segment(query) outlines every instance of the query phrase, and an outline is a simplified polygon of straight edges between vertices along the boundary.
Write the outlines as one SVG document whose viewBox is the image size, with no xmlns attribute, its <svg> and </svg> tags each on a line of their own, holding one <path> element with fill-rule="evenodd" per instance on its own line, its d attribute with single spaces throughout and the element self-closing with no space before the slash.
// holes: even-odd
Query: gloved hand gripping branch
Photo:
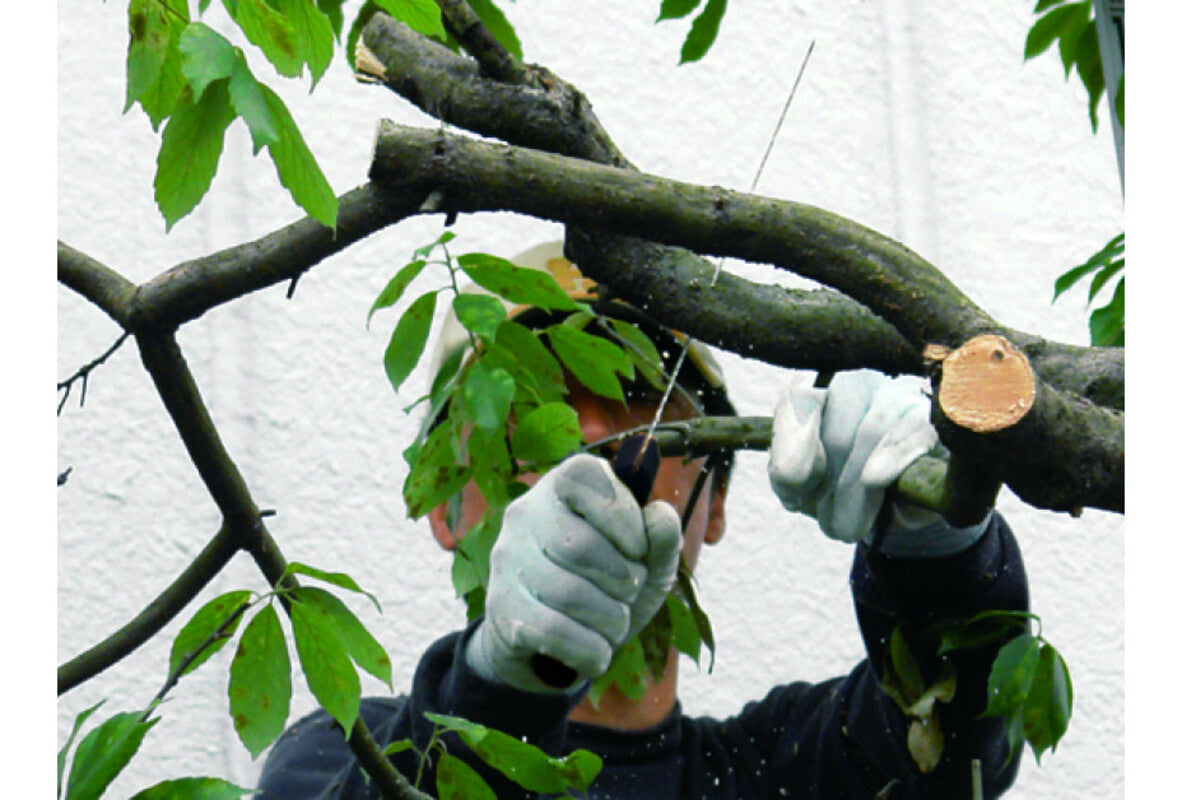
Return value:
<svg viewBox="0 0 1182 800">
<path fill-rule="evenodd" d="M 660 607 L 675 581 L 681 541 L 679 516 L 667 502 L 653 501 L 642 507 L 604 459 L 584 454 L 573 456 L 542 477 L 534 487 L 507 507 L 500 535 L 490 554 L 490 574 L 483 621 L 469 642 L 465 658 L 479 675 L 526 691 L 550 693 L 560 690 L 540 678 L 533 664 L 538 654 L 550 657 L 574 670 L 574 687 L 605 672 L 616 649 L 642 628 Z"/>
<path fill-rule="evenodd" d="M 915 459 L 940 447 L 936 431 L 929 421 L 930 400 L 923 392 L 924 382 L 912 376 L 891 378 L 871 370 L 838 373 L 827 389 L 812 387 L 807 374 L 796 375 L 782 394 L 775 410 L 768 468 L 772 486 L 785 508 L 812 516 L 830 539 L 870 543 L 888 488 Z M 989 516 L 969 528 L 952 528 L 936 512 L 893 502 L 877 545 L 884 554 L 914 557 L 937 557 L 961 551 L 976 541 L 988 526 Z"/>
</svg>

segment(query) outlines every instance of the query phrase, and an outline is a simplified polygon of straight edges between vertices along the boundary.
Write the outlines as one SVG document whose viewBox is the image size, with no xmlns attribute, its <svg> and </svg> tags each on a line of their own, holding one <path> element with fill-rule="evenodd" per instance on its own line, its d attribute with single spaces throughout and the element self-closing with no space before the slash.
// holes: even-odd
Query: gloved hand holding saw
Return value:
<svg viewBox="0 0 1182 800">
<path fill-rule="evenodd" d="M 549 656 L 574 670 L 576 686 L 605 672 L 616 649 L 642 628 L 660 607 L 675 580 L 681 541 L 679 516 L 666 501 L 652 501 L 642 508 L 604 460 L 587 454 L 575 455 L 543 476 L 535 486 L 508 506 L 497 542 L 492 549 L 484 619 L 467 646 L 466 659 L 479 675 L 526 691 L 551 692 L 562 690 L 542 681 L 533 667 L 535 655 Z"/>
<path fill-rule="evenodd" d="M 940 447 L 936 432 L 929 420 L 931 400 L 923 393 L 924 381 L 912 376 L 890 378 L 872 370 L 837 373 L 828 388 L 815 388 L 807 374 L 796 375 L 783 392 L 775 410 L 768 468 L 772 486 L 785 508 L 815 518 L 826 535 L 840 541 L 870 543 L 876 532 L 882 536 L 876 544 L 884 554 L 914 557 L 936 557 L 959 552 L 977 540 L 987 526 L 989 515 L 976 525 L 963 529 L 951 527 L 935 512 L 896 502 L 886 509 L 881 531 L 876 526 L 888 488 L 914 460 Z"/>
</svg>

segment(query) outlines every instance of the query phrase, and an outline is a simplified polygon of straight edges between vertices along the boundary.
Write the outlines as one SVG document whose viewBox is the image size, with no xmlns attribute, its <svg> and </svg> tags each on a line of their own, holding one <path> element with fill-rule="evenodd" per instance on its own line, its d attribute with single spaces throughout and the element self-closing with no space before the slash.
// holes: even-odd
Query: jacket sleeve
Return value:
<svg viewBox="0 0 1182 800">
<path fill-rule="evenodd" d="M 416 751 L 424 752 L 435 727 L 424 716 L 424 711 L 460 717 L 529 741 L 552 755 L 558 755 L 565 738 L 567 715 L 581 695 L 538 695 L 490 683 L 468 668 L 463 651 L 479 620 L 463 631 L 452 633 L 435 642 L 425 653 L 416 670 L 410 694 L 394 698 L 366 698 L 360 710 L 380 747 L 408 738 L 415 746 L 390 757 L 397 769 L 413 783 L 420 769 Z M 258 786 L 260 800 L 359 800 L 381 796 L 358 764 L 339 727 L 322 709 L 295 723 L 276 741 L 263 767 Z M 461 757 L 480 772 L 501 799 L 524 796 L 521 789 L 484 765 L 451 733 L 443 739 L 449 753 Z M 430 761 L 424 768 L 420 789 L 435 795 L 434 774 Z"/>
<path fill-rule="evenodd" d="M 888 798 L 892 800 L 931 798 L 954 800 L 971 798 L 971 760 L 981 759 L 985 797 L 997 797 L 1015 780 L 1019 756 L 1009 759 L 1006 734 L 1000 719 L 976 719 L 984 707 L 988 674 L 999 645 L 954 656 L 958 684 L 951 704 L 937 704 L 938 723 L 945 739 L 943 753 L 935 768 L 924 775 L 916 766 L 906 746 L 910 721 L 881 687 L 881 674 L 891 635 L 897 624 L 917 631 L 937 621 L 970 616 L 988 609 L 1027 610 L 1027 584 L 1017 544 L 1004 520 L 995 512 L 986 533 L 964 552 L 936 559 L 889 558 L 860 544 L 857 548 L 850 578 L 858 621 L 868 657 L 847 675 L 818 684 L 798 683 L 777 687 L 761 700 L 750 703 L 736 716 L 723 721 L 704 719 L 689 721 L 685 734 L 700 740 L 686 745 L 702 757 L 687 763 L 686 785 L 707 787 L 730 781 L 733 796 L 805 798 L 811 800 Z M 928 677 L 938 670 L 933 648 L 931 659 L 919 658 Z"/>
</svg>

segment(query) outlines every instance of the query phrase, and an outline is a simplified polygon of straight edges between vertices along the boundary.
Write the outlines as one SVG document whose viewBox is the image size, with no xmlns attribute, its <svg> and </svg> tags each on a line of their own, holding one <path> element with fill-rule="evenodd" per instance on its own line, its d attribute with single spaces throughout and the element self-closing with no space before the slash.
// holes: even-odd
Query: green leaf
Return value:
<svg viewBox="0 0 1182 800">
<path fill-rule="evenodd" d="M 305 143 L 290 113 L 280 98 L 269 88 L 260 84 L 268 109 L 275 121 L 279 135 L 278 140 L 267 146 L 281 184 L 287 189 L 297 204 L 312 217 L 328 227 L 335 228 L 339 203 L 315 159 Z"/>
<path fill-rule="evenodd" d="M 701 0 L 662 0 L 658 17 L 656 23 L 665 20 L 682 18 L 688 15 L 701 4 Z"/>
<path fill-rule="evenodd" d="M 332 24 L 327 16 L 319 10 L 312 0 L 273 0 L 291 26 L 296 39 L 298 55 L 302 61 L 308 65 L 312 78 L 313 88 L 317 84 L 331 62 L 334 50 L 334 33 Z"/>
<path fill-rule="evenodd" d="M 903 635 L 901 628 L 897 626 L 893 631 L 888 644 L 889 668 L 888 672 L 897 678 L 897 686 L 906 702 L 903 707 L 909 706 L 924 693 L 924 684 L 922 674 L 918 663 Z"/>
<path fill-rule="evenodd" d="M 402 267 L 388 283 L 375 300 L 369 311 L 366 322 L 367 328 L 374 313 L 378 310 L 392 306 L 399 300 L 411 282 L 420 274 L 427 264 L 426 260 L 418 259 Z"/>
<path fill-rule="evenodd" d="M 693 659 L 695 663 L 700 663 L 702 640 L 692 613 L 684 601 L 675 594 L 671 593 L 666 596 L 665 604 L 668 609 L 672 638 L 672 643 L 677 650 Z"/>
<path fill-rule="evenodd" d="M 627 698 L 637 701 L 643 698 L 649 686 L 650 673 L 645 658 L 644 650 L 638 636 L 634 636 L 615 652 L 607 671 L 592 681 L 588 697 L 593 705 L 597 707 L 602 695 L 614 684 Z"/>
<path fill-rule="evenodd" d="M 475 526 L 462 536 L 455 549 L 451 574 L 453 584 L 457 597 L 464 597 L 475 588 L 487 588 L 489 576 L 489 558 L 491 549 L 497 538 L 501 524 L 502 516 L 497 512 L 486 512 Z"/>
<path fill-rule="evenodd" d="M 541 793 L 552 794 L 572 789 L 584 792 L 602 767 L 602 759 L 588 751 L 578 750 L 564 758 L 553 758 L 535 746 L 504 733 L 454 716 L 425 712 L 424 716 L 433 723 L 458 734 L 463 741 L 481 760 L 527 790 Z"/>
<path fill-rule="evenodd" d="M 414 748 L 412 739 L 406 738 L 404 739 L 396 740 L 392 742 L 383 750 L 383 754 L 388 756 L 409 750 Z"/>
<path fill-rule="evenodd" d="M 142 721 L 140 712 L 126 712 L 111 717 L 85 736 L 78 746 L 72 762 L 67 783 L 67 800 L 97 800 L 137 752 L 147 732 L 159 721 L 158 717 L 149 721 Z"/>
<path fill-rule="evenodd" d="M 681 50 L 680 65 L 700 60 L 712 46 L 716 38 L 722 18 L 725 13 L 727 5 L 727 0 L 707 0 L 705 8 L 694 20 Z"/>
<path fill-rule="evenodd" d="M 1063 24 L 1058 36 L 1058 47 L 1064 70 L 1065 79 L 1070 76 L 1071 68 L 1076 64 L 1076 50 L 1081 34 L 1090 27 L 1095 27 L 1091 17 L 1091 3 L 1076 3 L 1071 6 L 1074 12 Z"/>
<path fill-rule="evenodd" d="M 186 84 L 185 78 L 180 67 L 179 40 L 189 18 L 187 4 L 184 0 L 131 0 L 128 7 L 129 41 L 126 63 L 127 80 L 124 113 L 138 100 L 150 120 L 154 131 L 172 111 Z"/>
<path fill-rule="evenodd" d="M 191 673 L 229 642 L 241 621 L 241 611 L 249 602 L 253 592 L 246 590 L 238 590 L 225 593 L 206 603 L 181 629 L 172 645 L 169 663 L 169 673 L 174 675 L 186 658 L 207 642 L 214 633 L 228 620 L 232 620 L 218 637 L 214 640 L 179 673 L 178 677 Z"/>
<path fill-rule="evenodd" d="M 512 435 L 512 449 L 515 457 L 522 461 L 539 463 L 557 461 L 565 457 L 580 446 L 583 440 L 576 412 L 564 403 L 549 403 L 539 407 L 524 417 Z"/>
<path fill-rule="evenodd" d="M 668 659 L 670 647 L 672 643 L 672 631 L 671 614 L 667 604 L 663 604 L 649 621 L 637 634 L 644 656 L 647 671 L 652 677 L 654 682 L 658 682 L 662 679 Z"/>
<path fill-rule="evenodd" d="M 58 752 L 57 763 L 57 795 L 60 799 L 62 791 L 62 783 L 66 757 L 79 731 L 88 718 L 101 706 L 107 701 L 102 700 L 82 712 L 76 716 L 70 733 L 65 744 Z"/>
<path fill-rule="evenodd" d="M 403 487 L 403 497 L 412 518 L 418 518 L 448 499 L 465 485 L 471 477 L 471 471 L 466 465 L 460 464 L 452 445 L 452 432 L 450 424 L 441 424 L 427 437 L 408 475 Z"/>
<path fill-rule="evenodd" d="M 245 795 L 255 794 L 257 790 L 240 787 L 219 778 L 203 777 L 192 777 L 163 781 L 138 793 L 130 800 L 234 800 Z"/>
<path fill-rule="evenodd" d="M 1034 10 L 1034 14 L 1039 14 L 1057 5 L 1059 5 L 1065 0 L 1039 0 Z"/>
<path fill-rule="evenodd" d="M 301 48 L 295 29 L 289 20 L 264 0 L 223 0 L 223 5 L 251 43 L 258 47 L 279 73 L 287 77 L 298 77 L 302 72 L 304 62 L 301 56 Z"/>
<path fill-rule="evenodd" d="M 987 687 L 988 704 L 982 716 L 1007 716 L 1021 709 L 1030 690 L 1039 658 L 1039 641 L 1028 633 L 1022 633 L 1000 649 L 991 670 Z"/>
<path fill-rule="evenodd" d="M 1039 654 L 1039 659 L 1031 689 L 1022 710 L 1023 732 L 1040 764 L 1042 754 L 1049 748 L 1054 750 L 1067 729 L 1073 703 L 1071 682 L 1066 665 L 1059 653 L 1049 644 L 1044 643 Z"/>
<path fill-rule="evenodd" d="M 465 402 L 470 410 L 472 420 L 477 427 L 491 434 L 495 434 L 504 430 L 516 386 L 512 377 L 506 370 L 494 367 L 490 368 L 478 361 L 468 371 L 464 380 L 463 389 Z"/>
<path fill-rule="evenodd" d="M 209 189 L 222 152 L 225 131 L 235 117 L 228 100 L 227 81 L 221 80 L 210 85 L 197 102 L 182 100 L 176 106 L 163 132 L 154 183 L 156 203 L 165 219 L 168 231 L 178 221 L 192 211 Z"/>
<path fill-rule="evenodd" d="M 1097 107 L 1104 88 L 1103 70 L 1096 27 L 1093 23 L 1081 33 L 1076 43 L 1075 52 L 1077 71 L 1089 95 L 1089 113 L 1094 134 L 1098 127 Z"/>
<path fill-rule="evenodd" d="M 496 794 L 473 768 L 459 758 L 444 752 L 439 759 L 436 774 L 436 784 L 439 800 L 496 800 Z"/>
<path fill-rule="evenodd" d="M 356 670 L 345 648 L 335 632 L 332 621 L 311 604 L 294 603 L 289 607 L 298 656 L 309 688 L 320 704 L 342 727 L 347 738 L 359 713 L 360 684 Z"/>
<path fill-rule="evenodd" d="M 610 322 L 615 332 L 628 346 L 624 350 L 647 381 L 658 390 L 663 390 L 667 385 L 667 379 L 660 354 L 650 337 L 635 324 L 611 318 Z"/>
<path fill-rule="evenodd" d="M 437 292 L 433 291 L 422 295 L 413 302 L 399 320 L 385 352 L 384 363 L 386 374 L 395 390 L 399 388 L 417 364 L 423 352 L 434 314 L 437 296 Z"/>
<path fill-rule="evenodd" d="M 331 624 L 345 650 L 358 666 L 393 689 L 390 659 L 383 647 L 346 605 L 335 595 L 317 587 L 301 587 L 292 593 L 293 600 L 314 606 Z"/>
<path fill-rule="evenodd" d="M 984 612 L 947 629 L 942 632 L 937 655 L 945 655 L 956 650 L 969 650 L 1000 642 L 1018 630 L 1026 630 L 1028 620 L 1038 620 L 1037 615 L 1028 612 L 1006 611 L 997 610 Z"/>
<path fill-rule="evenodd" d="M 1124 347 L 1124 292 L 1125 280 L 1122 276 L 1116 288 L 1109 304 L 1095 310 L 1089 318 L 1089 327 L 1093 346 L 1104 347 L 1117 346 Z"/>
<path fill-rule="evenodd" d="M 1054 9 L 1036 21 L 1028 32 L 1025 44 L 1024 55 L 1025 61 L 1033 58 L 1045 51 L 1066 31 L 1070 31 L 1077 21 L 1075 17 L 1083 3 L 1074 3 Z"/>
<path fill-rule="evenodd" d="M 453 301 L 453 309 L 459 322 L 468 330 L 490 343 L 495 337 L 497 328 L 506 318 L 507 312 L 502 302 L 493 296 L 466 293 L 457 295 Z"/>
<path fill-rule="evenodd" d="M 181 64 L 182 72 L 192 88 L 194 97 L 200 98 L 210 83 L 228 77 L 233 73 L 236 59 L 234 46 L 220 34 L 202 23 L 196 22 L 188 25 L 181 34 L 178 45 L 181 55 Z"/>
<path fill-rule="evenodd" d="M 539 403 L 560 402 L 568 391 L 562 368 L 558 361 L 537 336 L 536 332 L 512 321 L 506 321 L 500 325 L 496 333 L 495 345 L 486 352 L 482 359 L 488 366 L 500 366 L 512 375 L 519 386 L 532 394 Z"/>
<path fill-rule="evenodd" d="M 380 6 L 373 0 L 366 0 L 355 17 L 346 38 L 345 49 L 346 58 L 351 69 L 356 71 L 356 48 L 365 27 L 374 14 L 381 10 Z"/>
<path fill-rule="evenodd" d="M 477 253 L 467 253 L 456 258 L 459 266 L 473 281 L 487 290 L 513 303 L 537 307 L 548 310 L 586 310 L 587 306 L 572 299 L 548 272 L 520 267 L 509 261 L 492 255 Z"/>
<path fill-rule="evenodd" d="M 316 5 L 329 21 L 335 38 L 339 43 L 344 21 L 342 7 L 344 0 L 316 0 Z"/>
<path fill-rule="evenodd" d="M 299 574 L 319 580 L 349 591 L 365 595 L 374 605 L 378 612 L 382 613 L 382 608 L 376 596 L 360 587 L 350 575 L 340 572 L 329 572 L 298 562 L 289 562 L 283 574 Z"/>
<path fill-rule="evenodd" d="M 564 365 L 582 384 L 595 393 L 622 402 L 624 398 L 618 375 L 630 379 L 634 377 L 633 362 L 621 348 L 601 337 L 560 325 L 553 325 L 546 329 L 552 348 Z"/>
<path fill-rule="evenodd" d="M 432 0 L 375 0 L 375 4 L 388 14 L 422 35 L 437 39 L 445 38 L 446 34 L 439 8 Z"/>
<path fill-rule="evenodd" d="M 489 0 L 469 0 L 469 4 L 492 36 L 519 62 L 523 56 L 521 43 L 513 27 L 499 8 Z"/>
<path fill-rule="evenodd" d="M 282 733 L 289 713 L 292 690 L 291 665 L 284 633 L 274 606 L 269 604 L 254 616 L 244 630 L 231 665 L 228 691 L 231 719 L 240 740 L 254 759 Z"/>
<path fill-rule="evenodd" d="M 1098 272 L 1094 278 L 1088 292 L 1088 302 L 1090 303 L 1094 300 L 1096 296 L 1111 278 L 1123 270 L 1124 266 L 1124 260 L 1120 259 L 1109 264 Z"/>
<path fill-rule="evenodd" d="M 263 147 L 277 144 L 280 138 L 279 125 L 272 112 L 262 85 L 253 76 L 241 51 L 236 51 L 234 68 L 230 76 L 229 87 L 230 101 L 235 111 L 245 122 L 251 134 L 253 151 L 256 155 Z"/>
</svg>

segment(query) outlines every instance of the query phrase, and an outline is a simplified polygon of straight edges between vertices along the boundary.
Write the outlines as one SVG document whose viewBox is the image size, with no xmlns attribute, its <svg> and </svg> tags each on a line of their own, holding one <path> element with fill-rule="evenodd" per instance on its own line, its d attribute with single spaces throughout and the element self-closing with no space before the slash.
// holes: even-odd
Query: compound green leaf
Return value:
<svg viewBox="0 0 1182 800">
<path fill-rule="evenodd" d="M 706 54 L 716 39 L 722 18 L 726 12 L 727 0 L 707 0 L 705 8 L 694 20 L 681 51 L 680 64 L 698 61 Z"/>
<path fill-rule="evenodd" d="M 148 731 L 158 722 L 159 718 L 143 721 L 139 712 L 125 712 L 111 717 L 85 736 L 78 746 L 71 765 L 66 790 L 67 800 L 97 800 L 116 777 L 135 755 Z"/>
<path fill-rule="evenodd" d="M 180 51 L 182 72 L 189 83 L 195 97 L 200 98 L 209 84 L 217 80 L 229 77 L 234 71 L 236 60 L 234 46 L 220 34 L 202 23 L 196 22 L 188 25 L 180 36 L 178 47 Z"/>
<path fill-rule="evenodd" d="M 557 461 L 565 457 L 582 444 L 582 434 L 576 411 L 563 403 L 548 403 L 539 407 L 525 416 L 519 423 L 512 437 L 512 449 L 515 457 L 522 461 L 540 463 Z"/>
<path fill-rule="evenodd" d="M 276 0 L 278 8 L 290 24 L 295 36 L 299 58 L 308 65 L 312 78 L 313 88 L 317 84 L 331 62 L 334 50 L 334 35 L 333 26 L 329 18 L 310 0 Z"/>
<path fill-rule="evenodd" d="M 382 611 L 381 606 L 375 595 L 361 588 L 352 577 L 345 573 L 339 572 L 329 572 L 298 562 L 289 562 L 283 574 L 299 574 L 319 580 L 349 591 L 365 595 L 372 602 L 379 613 Z"/>
<path fill-rule="evenodd" d="M 440 800 L 496 800 L 496 794 L 473 768 L 460 759 L 445 752 L 440 756 L 436 774 L 436 786 Z"/>
<path fill-rule="evenodd" d="M 280 137 L 278 123 L 272 113 L 262 86 L 253 76 L 241 51 L 236 51 L 233 68 L 228 86 L 231 104 L 236 112 L 246 124 L 252 137 L 253 153 L 257 154 L 263 147 L 278 143 Z"/>
<path fill-rule="evenodd" d="M 66 757 L 81 728 L 89 717 L 102 705 L 107 701 L 103 700 L 79 713 L 76 717 L 66 742 L 58 752 L 57 763 L 57 795 L 60 799 L 62 791 L 62 786 Z"/>
<path fill-rule="evenodd" d="M 457 263 L 473 281 L 487 290 L 504 298 L 512 303 L 534 306 L 548 310 L 586 310 L 586 306 L 573 300 L 559 285 L 549 273 L 520 267 L 505 259 L 483 253 L 471 253 L 458 256 Z"/>
<path fill-rule="evenodd" d="M 202 606 L 182 628 L 173 643 L 170 654 L 169 673 L 175 674 L 188 657 L 204 646 L 203 650 L 188 663 L 177 677 L 189 674 L 196 669 L 228 643 L 239 626 L 242 616 L 240 612 L 249 603 L 252 593 L 248 590 L 236 590 L 220 595 Z M 224 629 L 211 642 L 211 637 L 224 625 Z"/>
<path fill-rule="evenodd" d="M 234 800 L 245 795 L 254 794 L 257 790 L 240 787 L 219 778 L 203 777 L 191 777 L 164 781 L 142 791 L 133 796 L 130 800 Z"/>
<path fill-rule="evenodd" d="M 1061 62 L 1064 68 L 1065 79 L 1069 77 L 1072 68 L 1076 61 L 1076 50 L 1081 34 L 1090 26 L 1094 28 L 1094 23 L 1091 18 L 1090 4 L 1075 3 L 1071 7 L 1074 13 L 1064 20 L 1063 24 L 1058 34 L 1058 46 Z"/>
<path fill-rule="evenodd" d="M 399 388 L 417 364 L 423 352 L 434 314 L 437 296 L 437 292 L 431 291 L 417 298 L 409 307 L 398 322 L 385 352 L 384 363 L 386 374 L 395 390 Z"/>
<path fill-rule="evenodd" d="M 302 587 L 291 594 L 294 600 L 312 605 L 326 618 L 330 620 L 341 643 L 356 664 L 392 689 L 391 662 L 384 648 L 345 604 L 333 594 L 317 587 Z"/>
<path fill-rule="evenodd" d="M 1092 302 L 1110 279 L 1123 270 L 1124 266 L 1124 259 L 1120 259 L 1107 265 L 1096 274 L 1089 289 L 1088 296 L 1088 303 Z"/>
<path fill-rule="evenodd" d="M 1089 26 L 1081 33 L 1077 42 L 1075 52 L 1077 71 L 1089 95 L 1089 114 L 1094 134 L 1098 128 L 1098 119 L 1097 112 L 1099 101 L 1105 87 L 1102 62 L 1099 49 L 1098 34 L 1094 24 Z"/>
<path fill-rule="evenodd" d="M 658 17 L 656 21 L 659 22 L 665 20 L 682 18 L 688 15 L 701 4 L 701 0 L 662 0 Z"/>
<path fill-rule="evenodd" d="M 482 358 L 490 365 L 500 366 L 509 371 L 519 385 L 532 394 L 539 403 L 560 402 L 568 391 L 561 365 L 538 337 L 537 333 L 515 322 L 507 321 L 500 325 L 496 334 L 496 343 Z"/>
<path fill-rule="evenodd" d="M 516 59 L 520 61 L 523 57 L 521 43 L 513 27 L 500 9 L 490 0 L 469 0 L 469 4 L 491 35 Z"/>
<path fill-rule="evenodd" d="M 163 133 L 154 183 L 156 203 L 166 221 L 166 229 L 170 229 L 174 224 L 193 210 L 208 190 L 216 171 L 223 147 L 225 131 L 235 117 L 229 103 L 226 80 L 212 83 L 197 102 L 182 100 L 175 107 Z"/>
<path fill-rule="evenodd" d="M 465 377 L 463 387 L 464 400 L 470 412 L 473 423 L 479 428 L 491 435 L 504 430 L 516 387 L 515 381 L 507 371 L 498 367 L 489 367 L 478 361 L 469 368 Z"/>
<path fill-rule="evenodd" d="M 1024 632 L 1001 648 L 993 664 L 987 684 L 987 706 L 982 716 L 1008 716 L 1021 709 L 1029 693 L 1039 660 L 1039 640 Z"/>
<path fill-rule="evenodd" d="M 244 746 L 255 758 L 281 734 L 288 716 L 292 691 L 291 665 L 283 630 L 274 606 L 268 604 L 252 618 L 244 630 L 231 665 L 228 693 L 231 716 L 234 728 Z"/>
<path fill-rule="evenodd" d="M 354 665 L 334 628 L 332 621 L 311 604 L 293 603 L 290 608 L 291 618 L 298 656 L 309 688 L 320 704 L 341 726 L 347 738 L 359 713 L 360 682 Z"/>
<path fill-rule="evenodd" d="M 328 227 L 335 229 L 339 203 L 332 189 L 302 137 L 290 113 L 280 98 L 269 88 L 260 84 L 269 110 L 277 126 L 278 140 L 267 146 L 281 184 L 287 189 L 297 204 L 312 217 Z"/>
<path fill-rule="evenodd" d="M 369 311 L 367 318 L 367 327 L 375 312 L 393 305 L 399 300 L 411 282 L 420 274 L 427 264 L 426 260 L 418 259 L 402 267 L 387 284 L 375 300 Z"/>
<path fill-rule="evenodd" d="M 297 77 L 302 73 L 303 61 L 295 29 L 288 19 L 264 0 L 223 0 L 223 4 L 249 41 L 259 48 L 279 73 L 287 77 Z"/>
<path fill-rule="evenodd" d="M 1043 643 L 1030 692 L 1023 707 L 1023 732 L 1039 763 L 1046 748 L 1054 750 L 1067 729 L 1072 710 L 1073 701 L 1070 677 L 1065 663 L 1060 655 L 1051 645 Z"/>
<path fill-rule="evenodd" d="M 564 365 L 582 384 L 595 393 L 622 402 L 624 398 L 619 376 L 634 378 L 633 362 L 621 348 L 601 337 L 561 325 L 554 325 L 546 329 L 552 348 Z"/>
</svg>

